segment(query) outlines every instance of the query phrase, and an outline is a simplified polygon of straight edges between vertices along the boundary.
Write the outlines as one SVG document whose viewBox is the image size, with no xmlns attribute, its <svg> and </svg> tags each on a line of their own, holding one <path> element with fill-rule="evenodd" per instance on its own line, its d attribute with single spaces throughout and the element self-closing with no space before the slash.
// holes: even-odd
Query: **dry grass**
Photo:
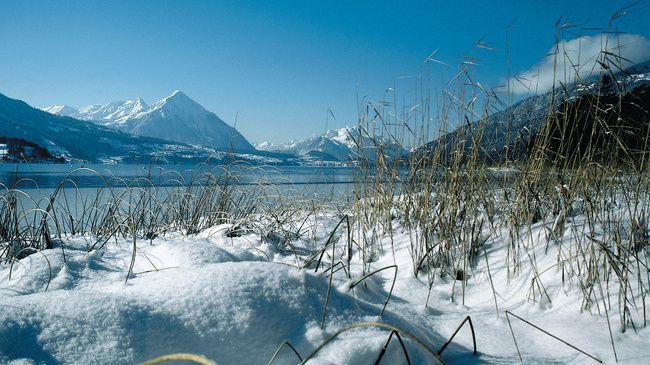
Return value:
<svg viewBox="0 0 650 365">
<path fill-rule="evenodd" d="M 504 104 L 493 93 L 474 81 L 474 63 L 466 61 L 437 101 L 432 99 L 428 77 L 420 77 L 412 101 L 367 102 L 359 112 L 358 130 L 369 137 L 387 136 L 398 145 L 409 147 L 424 144 L 435 125 L 444 141 L 416 151 L 402 159 L 389 158 L 398 152 L 383 143 L 363 145 L 367 139 L 359 138 L 353 195 L 347 204 L 338 204 L 339 224 L 313 252 L 296 251 L 292 242 L 317 238 L 314 230 L 325 202 L 329 208 L 336 202 L 304 199 L 265 185 L 239 185 L 237 176 L 225 168 L 217 174 L 209 170 L 187 181 L 172 171 L 157 177 L 125 181 L 119 186 L 103 176 L 104 186 L 88 197 L 74 187 L 75 170 L 64 179 L 44 206 L 32 201 L 26 192 L 6 186 L 0 196 L 0 259 L 12 261 L 39 250 L 54 247 L 57 240 L 63 250 L 66 234 L 94 237 L 87 250 L 99 249 L 112 239 L 149 240 L 174 231 L 192 235 L 222 223 L 233 224 L 228 234 L 235 235 L 251 231 L 294 254 L 297 267 L 323 268 L 331 287 L 334 275 L 341 272 L 356 285 L 377 272 L 398 266 L 375 268 L 372 263 L 381 255 L 391 253 L 396 222 L 409 234 L 413 275 L 426 275 L 431 289 L 441 277 L 450 277 L 460 284 L 459 301 L 464 304 L 469 274 L 481 260 L 488 262 L 485 244 L 488 239 L 506 245 L 507 255 L 505 269 L 511 279 L 523 272 L 535 273 L 528 288 L 530 301 L 541 303 L 552 300 L 540 278 L 551 269 L 562 273 L 562 280 L 581 289 L 582 307 L 605 315 L 612 333 L 612 321 L 618 321 L 621 332 L 647 325 L 647 301 L 650 279 L 650 175 L 648 167 L 649 144 L 630 146 L 612 120 L 623 120 L 623 92 L 614 103 L 603 105 L 599 98 L 586 98 L 577 103 L 561 102 L 568 92 L 565 86 L 553 90 L 547 117 L 523 154 L 508 150 L 498 159 L 485 152 L 486 131 L 506 135 L 506 147 L 512 146 L 510 123 L 495 129 L 486 129 L 493 106 Z M 553 247 L 555 266 L 538 267 L 539 242 Z M 622 68 L 622 59 L 603 49 L 601 62 L 610 66 L 602 72 L 616 78 L 613 68 Z M 586 112 L 590 121 L 589 128 L 577 132 L 572 127 Z M 358 258 L 364 270 L 353 279 L 349 263 Z M 353 326 L 379 326 L 412 338 L 404 331 L 381 324 L 361 324 Z M 537 239 L 533 233 L 538 225 L 544 225 L 544 240 Z M 328 308 L 325 302 L 322 321 L 324 326 Z M 307 362 L 321 347 L 301 361 Z M 438 356 L 413 336 L 417 343 Z M 380 312 L 390 301 L 390 292 Z M 499 313 L 495 293 L 495 312 Z"/>
</svg>

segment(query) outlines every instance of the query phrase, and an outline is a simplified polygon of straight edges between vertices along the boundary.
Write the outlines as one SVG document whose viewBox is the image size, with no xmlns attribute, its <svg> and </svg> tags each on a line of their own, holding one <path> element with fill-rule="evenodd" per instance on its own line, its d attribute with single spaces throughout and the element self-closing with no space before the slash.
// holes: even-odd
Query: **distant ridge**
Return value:
<svg viewBox="0 0 650 365">
<path fill-rule="evenodd" d="M 294 140 L 276 145 L 268 142 L 263 142 L 256 145 L 259 150 L 272 151 L 291 153 L 309 160 L 315 161 L 338 162 L 347 162 L 362 159 L 372 162 L 376 160 L 378 151 L 390 159 L 399 158 L 407 153 L 401 146 L 387 137 L 370 135 L 359 127 L 345 127 L 334 130 L 328 130 L 323 134 L 300 140 Z"/>
</svg>

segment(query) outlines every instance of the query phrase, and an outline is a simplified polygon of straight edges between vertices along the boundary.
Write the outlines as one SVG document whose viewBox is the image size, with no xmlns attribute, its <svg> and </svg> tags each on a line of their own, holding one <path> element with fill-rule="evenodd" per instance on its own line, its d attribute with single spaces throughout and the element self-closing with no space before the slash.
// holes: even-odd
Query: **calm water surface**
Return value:
<svg viewBox="0 0 650 365">
<path fill-rule="evenodd" d="M 80 165 L 58 164 L 0 164 L 0 186 L 4 189 L 20 189 L 36 199 L 46 197 L 61 184 L 65 190 L 81 190 L 89 193 L 109 186 L 113 188 L 132 186 L 151 187 L 170 187 L 197 182 L 206 182 L 210 179 L 215 179 L 221 183 L 242 187 L 251 186 L 266 187 L 275 191 L 286 191 L 305 196 L 325 196 L 330 195 L 343 196 L 353 191 L 355 169 L 351 167 L 275 166 L 271 167 L 190 165 Z"/>
</svg>

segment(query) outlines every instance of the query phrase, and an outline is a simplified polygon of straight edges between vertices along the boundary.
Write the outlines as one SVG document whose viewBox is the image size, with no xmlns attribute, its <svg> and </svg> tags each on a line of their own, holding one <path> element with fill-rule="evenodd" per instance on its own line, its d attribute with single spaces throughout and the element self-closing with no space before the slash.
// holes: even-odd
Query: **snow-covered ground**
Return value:
<svg viewBox="0 0 650 365">
<path fill-rule="evenodd" d="M 615 363 L 606 316 L 601 309 L 584 310 L 578 283 L 563 281 L 557 258 L 569 254 L 572 245 L 547 245 L 542 224 L 534 225 L 528 235 L 528 259 L 535 260 L 538 271 L 524 269 L 515 275 L 506 268 L 508 244 L 498 239 L 486 240 L 487 260 L 483 256 L 469 274 L 463 305 L 461 281 L 436 277 L 430 292 L 426 272 L 415 277 L 410 251 L 413 237 L 395 221 L 393 239 L 383 237 L 377 258 L 366 265 L 366 271 L 388 268 L 355 285 L 364 273 L 360 253 L 356 251 L 348 273 L 344 263 L 336 266 L 330 278 L 330 254 L 323 255 L 323 263 L 316 272 L 315 260 L 304 269 L 305 262 L 322 248 L 339 219 L 333 215 L 321 213 L 306 220 L 310 234 L 294 240 L 290 249 L 252 232 L 233 238 L 228 225 L 217 226 L 193 236 L 174 234 L 148 241 L 133 241 L 113 240 L 101 249 L 87 252 L 87 248 L 96 242 L 90 237 L 74 237 L 62 247 L 36 253 L 12 264 L 0 265 L 0 363 L 132 364 L 170 353 L 196 353 L 221 364 L 266 364 L 285 340 L 294 346 L 303 360 L 338 331 L 357 323 L 383 323 L 400 329 L 409 359 L 413 364 L 432 364 L 439 360 L 428 351 L 437 352 L 465 317 L 470 316 L 475 332 L 478 355 L 472 355 L 472 338 L 468 325 L 464 326 L 439 358 L 446 363 L 519 363 L 519 359 L 505 311 L 510 311 L 606 363 Z M 375 364 L 391 331 L 374 325 L 347 330 L 319 350 L 308 364 Z M 511 316 L 510 324 L 524 363 L 596 363 L 593 359 Z M 634 318 L 638 328 L 622 333 L 613 304 L 609 314 L 619 363 L 650 363 L 650 330 L 642 327 L 643 319 Z M 408 363 L 398 341 L 394 337 L 380 363 L 387 364 Z M 285 346 L 275 360 L 275 364 L 295 364 L 301 361 Z M 534 278 L 540 278 L 547 294 L 529 291 Z M 394 271 L 397 266 L 395 288 L 383 314 L 379 314 L 391 288 Z M 320 325 L 326 305 L 324 328 Z M 418 344 L 408 334 L 424 343 Z M 332 284 L 328 299 L 329 280 Z"/>
</svg>

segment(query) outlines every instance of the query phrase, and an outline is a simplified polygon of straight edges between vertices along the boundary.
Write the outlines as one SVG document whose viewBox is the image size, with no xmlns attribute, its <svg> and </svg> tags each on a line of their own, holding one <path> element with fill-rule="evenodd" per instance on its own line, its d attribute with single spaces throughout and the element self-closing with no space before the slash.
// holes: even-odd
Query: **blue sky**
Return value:
<svg viewBox="0 0 650 365">
<path fill-rule="evenodd" d="M 0 93 L 24 100 L 37 108 L 57 103 L 78 106 L 140 97 L 151 103 L 179 89 L 238 129 L 252 142 L 267 140 L 275 142 L 322 133 L 326 129 L 356 124 L 358 98 L 365 96 L 381 100 L 387 87 L 396 87 L 398 94 L 407 98 L 414 93 L 415 77 L 422 72 L 422 61 L 437 48 L 436 58 L 451 66 L 433 65 L 429 67 L 435 84 L 452 75 L 464 55 L 475 55 L 481 59 L 476 76 L 484 85 L 495 86 L 504 81 L 507 74 L 506 43 L 510 51 L 511 73 L 525 72 L 539 62 L 553 45 L 555 21 L 560 17 L 585 28 L 606 27 L 612 13 L 631 2 L 595 0 L 583 1 L 283 1 L 86 1 L 1 1 L 0 9 Z M 650 3 L 641 3 L 616 26 L 621 30 L 650 38 Z M 472 44 L 480 39 L 489 42 L 494 51 L 476 50 Z M 598 32 L 575 28 L 576 34 L 564 34 L 567 39 Z M 336 119 L 327 117 L 330 108 Z"/>
</svg>

